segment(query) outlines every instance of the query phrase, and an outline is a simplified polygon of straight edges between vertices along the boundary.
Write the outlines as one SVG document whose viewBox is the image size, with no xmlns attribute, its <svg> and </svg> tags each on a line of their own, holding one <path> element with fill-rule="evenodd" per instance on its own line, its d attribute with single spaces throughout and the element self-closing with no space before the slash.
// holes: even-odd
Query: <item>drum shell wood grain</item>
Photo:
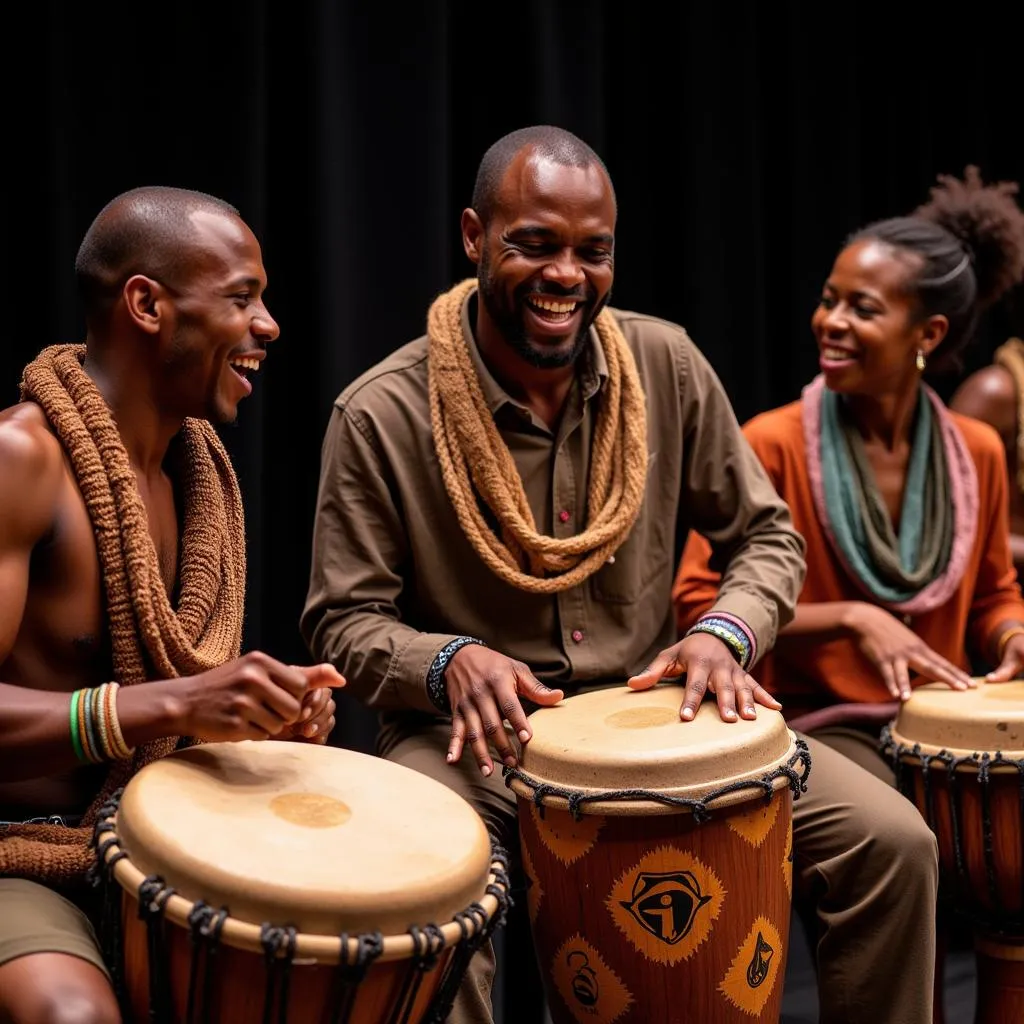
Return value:
<svg viewBox="0 0 1024 1024">
<path fill-rule="evenodd" d="M 684 687 L 663 683 L 645 692 L 613 687 L 579 694 L 529 716 L 534 735 L 523 751 L 521 772 L 510 783 L 517 795 L 522 859 L 537 957 L 555 1024 L 720 1024 L 740 1020 L 773 1023 L 779 1019 L 789 930 L 792 877 L 792 792 L 779 771 L 792 762 L 797 745 L 780 714 L 762 708 L 756 720 L 724 723 L 713 704 L 703 704 L 693 722 L 679 721 Z M 710 818 L 699 821 L 691 811 L 694 800 L 709 808 Z M 569 799 L 583 798 L 578 819 L 570 812 Z"/>
<path fill-rule="evenodd" d="M 566 810 L 546 808 L 544 820 L 528 798 L 519 800 L 521 846 L 528 887 L 527 896 L 538 958 L 555 1024 L 650 1024 L 722 1023 L 743 1020 L 777 1023 L 780 1013 L 789 930 L 792 871 L 792 797 L 788 789 L 775 792 L 766 808 L 763 799 L 722 808 L 700 825 L 687 813 L 634 816 L 584 816 L 577 827 Z M 639 905 L 633 895 L 660 874 L 665 890 L 675 889 L 679 908 L 693 907 L 689 933 L 676 937 L 684 921 L 658 936 L 657 916 L 632 911 L 622 904 Z M 575 950 L 583 953 L 598 985 L 597 1003 L 589 1008 L 574 994 L 572 966 L 585 966 L 580 958 L 565 962 Z M 769 958 L 769 974 L 755 987 L 745 981 L 746 972 L 756 958 L 758 932 L 771 951 L 761 946 L 761 959 Z M 574 859 L 572 843 L 559 843 L 556 835 L 593 834 L 593 842 Z M 698 895 L 684 891 L 693 885 L 687 875 L 696 880 Z M 739 1003 L 727 996 L 726 987 L 739 996 Z M 743 982 L 729 986 L 729 974 Z"/>
<path fill-rule="evenodd" d="M 256 953 L 224 945 L 215 954 L 214 982 L 209 993 L 209 1004 L 203 1007 L 210 1021 L 258 1024 L 263 1021 L 268 970 L 263 957 Z M 148 1024 L 150 1018 L 149 963 L 146 926 L 138 917 L 136 900 L 125 892 L 122 904 L 122 923 L 124 931 L 124 974 L 133 1024 Z M 333 964 L 293 964 L 291 968 L 287 1020 L 303 1024 L 330 1020 L 336 968 Z M 412 963 L 408 960 L 396 960 L 372 965 L 358 988 L 351 1018 L 352 1024 L 385 1024 Z M 172 1021 L 186 1021 L 192 948 L 189 932 L 165 921 L 166 959 L 172 1003 Z M 443 953 L 434 969 L 424 975 L 409 1024 L 422 1022 L 453 950 Z"/>
<path fill-rule="evenodd" d="M 942 894 L 974 924 L 978 980 L 975 1024 L 997 1024 L 1024 1019 L 1024 683 L 989 684 L 979 678 L 975 689 L 959 693 L 937 683 L 917 687 L 883 735 L 883 752 L 894 761 L 900 789 L 917 808 L 935 835 L 938 847 Z"/>
</svg>

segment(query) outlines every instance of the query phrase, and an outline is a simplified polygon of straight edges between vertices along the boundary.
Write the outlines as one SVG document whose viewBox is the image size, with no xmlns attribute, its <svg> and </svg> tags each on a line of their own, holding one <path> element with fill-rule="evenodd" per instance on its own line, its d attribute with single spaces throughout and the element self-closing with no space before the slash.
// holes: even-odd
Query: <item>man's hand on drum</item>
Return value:
<svg viewBox="0 0 1024 1024">
<path fill-rule="evenodd" d="M 323 743 L 334 724 L 334 703 L 330 696 L 330 687 L 346 685 L 344 678 L 329 664 L 300 667 L 284 664 L 258 650 L 198 675 L 168 681 L 167 685 L 179 733 L 212 742 L 225 741 L 277 739 L 305 739 Z"/>
<path fill-rule="evenodd" d="M 911 695 L 910 672 L 914 671 L 925 679 L 944 683 L 957 690 L 964 690 L 976 686 L 969 674 L 934 651 L 919 637 L 887 610 L 864 602 L 853 602 L 844 617 L 844 622 L 862 654 L 876 666 L 891 696 L 905 702 Z"/>
<path fill-rule="evenodd" d="M 629 687 L 639 690 L 648 689 L 664 678 L 686 675 L 685 697 L 680 709 L 680 717 L 685 721 L 693 720 L 707 690 L 715 694 L 721 718 L 727 722 L 737 721 L 737 716 L 748 720 L 756 718 L 756 704 L 775 710 L 781 709 L 781 704 L 738 665 L 728 646 L 716 637 L 707 633 L 693 633 L 658 655 L 642 672 L 628 680 Z"/>
<path fill-rule="evenodd" d="M 345 686 L 345 680 L 331 665 L 321 664 L 312 666 L 292 666 L 305 673 L 310 687 L 302 698 L 302 710 L 298 721 L 282 730 L 275 738 L 309 742 L 322 745 L 326 743 L 335 725 L 336 704 L 334 700 L 332 687 Z"/>
<path fill-rule="evenodd" d="M 470 747 L 483 775 L 490 776 L 494 768 L 491 752 L 492 747 L 504 764 L 514 767 L 518 762 L 517 753 L 503 724 L 507 721 L 521 743 L 527 743 L 532 734 L 519 697 L 525 697 L 539 705 L 556 705 L 563 697 L 563 691 L 549 688 L 536 679 L 525 664 L 478 644 L 470 644 L 459 649 L 445 668 L 445 682 L 452 713 L 452 732 L 446 759 L 449 764 L 458 764 L 466 745 Z"/>
<path fill-rule="evenodd" d="M 1003 624 L 999 631 L 999 635 L 1005 635 L 1008 629 L 1011 634 L 1003 646 L 1001 657 L 998 666 L 986 675 L 986 682 L 1006 682 L 1018 678 L 1024 670 L 1024 631 L 1019 632 L 1015 631 L 1024 629 L 1020 623 L 1011 622 Z"/>
</svg>

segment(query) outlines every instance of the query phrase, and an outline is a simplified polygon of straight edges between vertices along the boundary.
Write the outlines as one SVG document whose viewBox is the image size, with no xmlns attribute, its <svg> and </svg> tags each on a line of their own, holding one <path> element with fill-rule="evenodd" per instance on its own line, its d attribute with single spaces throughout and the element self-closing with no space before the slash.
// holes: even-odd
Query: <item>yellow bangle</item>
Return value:
<svg viewBox="0 0 1024 1024">
<path fill-rule="evenodd" d="M 1016 635 L 1024 635 L 1024 626 L 1020 625 L 1015 625 L 1005 630 L 1000 636 L 997 643 L 997 659 L 1001 662 L 1004 655 L 1005 648 L 1011 638 Z"/>
</svg>

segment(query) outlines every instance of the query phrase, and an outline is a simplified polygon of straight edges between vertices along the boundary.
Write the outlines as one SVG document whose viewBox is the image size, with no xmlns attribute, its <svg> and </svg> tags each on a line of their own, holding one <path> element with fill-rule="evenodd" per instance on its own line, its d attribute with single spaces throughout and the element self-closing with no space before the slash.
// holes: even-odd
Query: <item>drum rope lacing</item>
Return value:
<svg viewBox="0 0 1024 1024">
<path fill-rule="evenodd" d="M 906 757 L 915 757 L 922 764 L 921 783 L 925 807 L 925 820 L 931 830 L 938 835 L 934 790 L 931 774 L 933 762 L 942 765 L 946 772 L 956 877 L 950 880 L 957 895 L 970 897 L 970 877 L 963 850 L 961 822 L 961 768 L 966 765 L 977 771 L 981 794 L 983 853 L 990 910 L 963 909 L 963 899 L 959 908 L 972 923 L 998 935 L 1018 936 L 1024 924 L 1024 909 L 1014 918 L 1013 913 L 1000 909 L 991 807 L 990 775 L 994 768 L 1012 768 L 1018 772 L 1018 811 L 1022 829 L 1024 829 L 1024 761 L 1007 758 L 999 750 L 994 754 L 977 752 L 957 757 L 944 748 L 936 753 L 926 753 L 918 742 L 910 746 L 895 742 L 890 725 L 885 725 L 881 731 L 879 742 L 881 752 L 890 759 L 898 790 L 913 803 L 913 776 L 907 769 Z M 1024 908 L 1024 872 L 1022 872 L 1020 907 Z"/>
<path fill-rule="evenodd" d="M 199 1010 L 196 1003 L 199 975 L 203 976 L 203 996 L 200 1004 L 201 1010 L 200 1024 L 210 1024 L 210 1018 L 215 967 L 214 959 L 219 948 L 222 930 L 229 915 L 226 907 L 217 909 L 201 900 L 196 902 L 188 917 L 192 942 L 192 951 L 186 1012 L 186 1024 L 195 1024 Z"/>
<path fill-rule="evenodd" d="M 122 933 L 119 920 L 120 908 L 120 898 L 115 886 L 107 883 L 117 863 L 127 857 L 127 853 L 119 847 L 118 836 L 111 834 L 100 840 L 101 832 L 113 830 L 100 828 L 106 823 L 112 824 L 123 790 L 123 786 L 112 793 L 110 799 L 100 807 L 95 825 L 92 842 L 96 852 L 95 859 L 87 873 L 87 882 L 95 890 L 101 890 L 100 913 L 100 932 L 101 952 L 110 972 L 115 991 L 120 995 L 124 989 L 121 983 L 122 947 L 121 943 Z M 110 853 L 111 846 L 118 846 L 114 852 Z"/>
<path fill-rule="evenodd" d="M 785 778 L 795 800 L 806 790 L 806 779 L 811 766 L 811 758 L 807 743 L 797 737 L 796 751 L 787 762 L 758 778 L 733 782 L 718 788 L 697 799 L 675 796 L 647 789 L 623 789 L 588 793 L 547 783 L 538 782 L 520 769 L 507 766 L 503 767 L 505 785 L 509 788 L 515 779 L 531 791 L 531 798 L 542 819 L 545 812 L 545 801 L 551 798 L 564 799 L 574 820 L 580 819 L 586 806 L 595 803 L 638 801 L 653 802 L 691 812 L 696 823 L 704 823 L 711 817 L 714 803 L 728 795 L 749 790 L 760 790 L 766 804 L 771 801 L 777 779 Z M 798 765 L 803 771 L 798 773 Z"/>
<path fill-rule="evenodd" d="M 342 933 L 340 937 L 341 945 L 331 1001 L 333 1009 L 329 1024 L 346 1024 L 350 1019 L 356 996 L 357 990 L 370 966 L 383 952 L 383 935 L 379 932 L 351 936 L 347 933 Z M 350 943 L 355 940 L 356 949 L 350 960 Z"/>
<path fill-rule="evenodd" d="M 263 1024 L 273 1024 L 274 1015 L 273 1010 L 275 1003 L 278 1007 L 277 1018 L 280 1024 L 287 1024 L 290 987 L 291 969 L 295 957 L 296 939 L 297 932 L 293 926 L 281 927 L 264 922 L 260 929 L 260 942 L 265 955 L 267 982 L 264 1004 Z"/>
<path fill-rule="evenodd" d="M 460 940 L 452 951 L 423 1024 L 443 1024 L 450 1013 L 470 959 L 505 921 L 511 903 L 508 854 L 492 841 L 491 873 L 494 877 L 484 891 L 497 901 L 497 910 L 490 918 L 479 900 L 452 916 L 460 931 Z M 114 866 L 129 855 L 121 847 L 114 820 L 122 793 L 119 789 L 100 810 L 91 841 L 97 857 L 88 875 L 93 887 L 102 887 L 101 938 L 104 960 L 109 966 L 123 1016 L 130 1017 L 123 963 L 123 939 L 120 918 L 120 889 L 114 878 Z M 167 901 L 176 890 L 153 874 L 143 880 L 138 889 L 138 916 L 146 923 L 151 1024 L 172 1024 L 172 997 L 164 918 Z M 188 916 L 192 945 L 185 1024 L 209 1024 L 213 1005 L 214 961 L 230 911 L 196 900 Z M 381 932 L 354 935 L 341 933 L 339 957 L 330 1004 L 330 1024 L 349 1024 L 355 1004 L 358 986 L 385 948 Z M 291 974 L 298 936 L 295 927 L 263 924 L 259 934 L 268 973 L 262 1024 L 273 1024 L 276 1009 L 278 1024 L 288 1024 Z M 412 1018 L 425 975 L 435 968 L 446 947 L 441 926 L 430 923 L 407 930 L 415 950 L 387 1024 L 407 1024 Z M 202 974 L 202 1000 L 196 1003 Z"/>
</svg>

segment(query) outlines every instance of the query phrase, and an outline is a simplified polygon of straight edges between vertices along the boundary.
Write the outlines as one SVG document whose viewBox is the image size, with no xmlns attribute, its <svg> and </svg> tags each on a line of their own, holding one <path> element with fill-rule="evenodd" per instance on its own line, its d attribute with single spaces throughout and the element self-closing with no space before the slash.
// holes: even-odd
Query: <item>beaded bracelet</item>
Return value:
<svg viewBox="0 0 1024 1024">
<path fill-rule="evenodd" d="M 447 667 L 455 653 L 463 647 L 472 644 L 487 646 L 482 640 L 467 636 L 461 636 L 452 640 L 443 647 L 433 661 L 427 675 L 427 694 L 432 704 L 440 711 L 446 714 L 451 714 L 451 708 L 445 684 L 445 674 Z"/>
<path fill-rule="evenodd" d="M 726 644 L 740 666 L 745 670 L 753 663 L 756 653 L 756 643 L 753 632 L 739 619 L 726 613 L 712 612 L 700 618 L 687 632 L 686 636 L 703 632 L 714 636 Z"/>
<path fill-rule="evenodd" d="M 97 687 L 76 690 L 71 694 L 69 717 L 72 747 L 78 760 L 83 763 L 99 763 L 104 761 L 127 760 L 135 753 L 125 742 L 117 714 L 116 701 L 119 684 L 111 682 Z"/>
</svg>

